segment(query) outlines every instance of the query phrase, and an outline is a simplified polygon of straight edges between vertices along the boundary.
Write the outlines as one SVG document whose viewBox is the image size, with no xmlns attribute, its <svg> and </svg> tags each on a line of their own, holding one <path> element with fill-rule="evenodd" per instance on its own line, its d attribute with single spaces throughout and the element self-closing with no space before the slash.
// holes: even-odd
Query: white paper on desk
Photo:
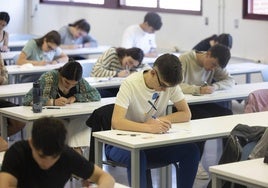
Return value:
<svg viewBox="0 0 268 188">
<path fill-rule="evenodd" d="M 20 65 L 19 68 L 33 68 L 34 67 L 33 64 L 29 63 L 25 63 L 27 64 Z"/>
<path fill-rule="evenodd" d="M 113 78 L 110 77 L 89 77 L 85 79 L 90 83 L 103 82 L 105 82 L 109 81 Z"/>
</svg>

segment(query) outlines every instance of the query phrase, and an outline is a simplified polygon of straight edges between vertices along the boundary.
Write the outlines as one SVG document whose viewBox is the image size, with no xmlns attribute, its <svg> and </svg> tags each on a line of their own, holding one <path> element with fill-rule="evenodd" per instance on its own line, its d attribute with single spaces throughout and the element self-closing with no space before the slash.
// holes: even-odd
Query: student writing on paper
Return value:
<svg viewBox="0 0 268 188">
<path fill-rule="evenodd" d="M 63 53 L 61 48 L 58 46 L 61 44 L 59 32 L 53 30 L 44 35 L 43 37 L 29 40 L 23 48 L 17 60 L 17 65 L 21 65 L 29 63 L 35 66 L 44 66 L 50 64 L 64 63 L 68 62 L 68 56 L 64 53 Z M 42 74 L 34 74 L 32 75 L 26 75 L 22 76 L 21 81 L 24 82 L 33 82 L 37 80 L 40 76 Z"/>
<path fill-rule="evenodd" d="M 39 81 L 42 92 L 42 100 L 43 106 L 63 106 L 77 102 L 82 102 L 99 101 L 101 98 L 99 92 L 94 88 L 90 86 L 86 80 L 82 78 L 82 67 L 80 63 L 75 61 L 70 61 L 58 70 L 53 70 L 45 73 L 40 77 Z M 71 147 L 76 148 L 81 153 L 81 147 L 89 147 L 90 134 L 90 130 L 85 124 L 87 117 L 76 118 L 68 119 L 65 124 L 68 131 L 68 138 L 67 136 L 68 143 Z M 32 88 L 25 96 L 23 105 L 27 106 L 32 105 L 33 97 Z M 44 110 L 49 110 L 48 108 Z"/>
<path fill-rule="evenodd" d="M 9 39 L 9 33 L 3 29 L 8 25 L 8 24 L 10 20 L 10 17 L 8 13 L 6 12 L 0 12 L 0 50 L 1 52 L 5 52 L 9 51 L 8 45 Z"/>
<path fill-rule="evenodd" d="M 191 113 L 184 96 L 178 84 L 182 81 L 182 72 L 180 60 L 175 56 L 170 54 L 165 54 L 156 59 L 152 69 L 142 71 L 134 73 L 124 80 L 117 95 L 112 117 L 112 129 L 160 134 L 166 134 L 170 129 L 172 123 L 179 122 L 188 122 L 191 118 Z M 199 151 L 197 145 L 190 143 L 192 144 L 181 144 L 145 150 L 140 150 L 140 179 L 141 181 L 140 188 L 144 188 L 147 186 L 146 171 L 147 167 L 153 164 L 160 164 L 167 165 L 175 162 L 179 162 L 179 183 L 180 187 L 189 188 L 193 186 L 199 160 Z M 129 183 L 131 183 L 131 155 L 129 151 L 113 146 L 107 145 L 105 148 L 105 152 L 108 159 L 127 165 L 127 171 Z M 173 102 L 178 111 L 171 114 L 166 115 L 166 110 L 169 100 Z"/>
</svg>

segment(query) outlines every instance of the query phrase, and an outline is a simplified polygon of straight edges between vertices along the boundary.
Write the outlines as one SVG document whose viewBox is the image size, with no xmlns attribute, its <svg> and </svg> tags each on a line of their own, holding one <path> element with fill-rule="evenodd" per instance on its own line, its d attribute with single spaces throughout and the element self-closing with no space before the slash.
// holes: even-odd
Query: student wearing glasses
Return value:
<svg viewBox="0 0 268 188">
<path fill-rule="evenodd" d="M 91 75 L 93 77 L 127 77 L 133 72 L 137 71 L 138 68 L 142 68 L 144 65 L 141 64 L 143 59 L 144 55 L 143 51 L 139 48 L 134 47 L 126 49 L 127 48 L 118 48 L 112 47 L 106 51 L 99 57 L 92 70 Z M 101 93 L 102 97 L 108 97 L 115 96 L 118 90 L 119 89 L 104 89 L 106 90 L 101 90 Z"/>
<path fill-rule="evenodd" d="M 20 65 L 29 64 L 35 66 L 44 66 L 50 64 L 64 63 L 68 62 L 68 57 L 67 55 L 63 53 L 62 49 L 59 47 L 61 43 L 60 36 L 58 32 L 53 30 L 44 35 L 43 37 L 29 40 L 24 47 L 17 60 L 17 64 Z M 28 75 L 22 77 L 22 82 L 31 82 L 35 81 L 39 78 L 41 74 L 36 74 L 28 76 Z"/>
<path fill-rule="evenodd" d="M 235 83 L 234 79 L 233 79 L 225 68 L 227 65 L 231 56 L 230 51 L 228 47 L 220 44 L 216 44 L 207 51 L 199 51 L 193 50 L 185 53 L 179 56 L 179 58 L 182 64 L 183 80 L 180 86 L 184 94 L 191 94 L 196 95 L 211 94 L 218 90 L 223 90 L 231 88 Z M 208 103 L 204 104 L 189 105 L 192 115 L 192 119 L 196 119 L 213 117 L 220 116 L 229 115 L 233 114 L 232 110 L 224 103 Z M 200 163 L 197 175 L 197 178 L 202 179 L 208 179 L 209 177 L 203 167 L 201 163 Z M 205 142 L 200 142 L 199 145 L 201 153 L 203 153 L 204 147 Z"/>
<path fill-rule="evenodd" d="M 82 67 L 80 63 L 75 61 L 70 61 L 58 70 L 52 70 L 45 73 L 39 78 L 39 82 L 42 93 L 42 106 L 63 106 L 77 102 L 88 102 L 99 101 L 101 98 L 99 92 L 94 88 L 90 86 L 86 80 L 82 78 Z M 66 127 L 68 131 L 68 136 L 67 138 L 69 146 L 74 148 L 81 153 L 81 147 L 89 147 L 90 134 L 90 130 L 85 123 L 88 117 L 78 117 L 76 118 L 66 119 Z M 32 105 L 33 99 L 33 94 L 32 89 L 25 95 L 23 105 L 28 106 Z"/>
<path fill-rule="evenodd" d="M 152 69 L 136 72 L 127 77 L 122 84 L 117 95 L 112 117 L 112 127 L 113 129 L 160 134 L 166 134 L 170 129 L 172 123 L 183 122 L 188 122 L 191 118 L 191 113 L 184 96 L 178 84 L 182 81 L 182 68 L 178 57 L 170 54 L 164 54 L 157 58 Z M 153 164 L 160 164 L 167 165 L 175 162 L 179 162 L 179 183 L 180 187 L 189 188 L 193 186 L 199 159 L 199 152 L 198 147 L 194 144 L 180 144 L 176 145 L 168 146 L 153 149 L 143 150 L 140 153 L 140 178 L 141 182 L 140 187 L 143 188 L 147 186 L 146 169 Z M 107 158 L 113 161 L 125 164 L 127 167 L 127 171 L 129 183 L 131 184 L 131 155 L 129 151 L 113 146 L 107 145 L 105 151 Z M 173 102 L 177 110 L 178 111 L 171 114 L 166 114 L 166 109 L 169 101 Z"/>
</svg>

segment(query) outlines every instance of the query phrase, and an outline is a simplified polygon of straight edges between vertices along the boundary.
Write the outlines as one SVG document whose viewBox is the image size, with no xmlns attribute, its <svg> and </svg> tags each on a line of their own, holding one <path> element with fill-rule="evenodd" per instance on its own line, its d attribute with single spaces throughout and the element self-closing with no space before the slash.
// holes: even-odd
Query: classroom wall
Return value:
<svg viewBox="0 0 268 188">
<path fill-rule="evenodd" d="M 199 16 L 164 13 L 160 13 L 163 20 L 163 27 L 157 33 L 157 41 L 160 51 L 164 52 L 169 51 L 173 51 L 175 46 L 184 51 L 189 50 L 200 40 L 215 33 L 229 32 L 233 37 L 233 42 L 232 55 L 255 60 L 260 60 L 265 63 L 268 63 L 268 55 L 267 51 L 268 37 L 267 33 L 268 27 L 267 21 L 246 20 L 242 19 L 242 0 L 203 0 L 203 15 Z M 10 9 L 10 13 L 15 14 L 19 9 L 20 19 L 27 20 L 28 24 L 23 25 L 16 20 L 16 25 L 9 26 L 7 30 L 14 31 L 27 31 L 32 34 L 42 35 L 53 29 L 58 29 L 62 26 L 81 18 L 85 18 L 91 23 L 91 35 L 98 39 L 99 43 L 104 45 L 108 44 L 114 46 L 120 46 L 122 32 L 128 25 L 141 23 L 146 12 L 142 11 L 137 11 L 95 8 L 40 4 L 38 0 L 30 0 L 26 1 L 14 0 L 7 2 L 13 5 L 15 1 L 23 7 L 27 6 L 29 11 L 25 11 L 24 16 L 20 12 L 20 8 Z M 205 26 L 205 18 L 208 18 L 209 24 Z M 238 28 L 235 27 L 235 21 L 238 21 Z"/>
</svg>

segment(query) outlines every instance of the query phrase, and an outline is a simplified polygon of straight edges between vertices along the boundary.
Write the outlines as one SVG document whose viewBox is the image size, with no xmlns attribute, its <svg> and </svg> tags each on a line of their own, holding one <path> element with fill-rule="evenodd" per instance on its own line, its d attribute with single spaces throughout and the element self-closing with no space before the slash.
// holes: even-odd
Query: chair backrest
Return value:
<svg viewBox="0 0 268 188">
<path fill-rule="evenodd" d="M 91 128 L 91 133 L 104 130 L 110 130 L 111 128 L 111 122 L 114 105 L 115 104 L 109 104 L 104 106 L 103 106 L 95 110 L 86 122 L 87 126 Z M 89 159 L 90 161 L 95 162 L 95 149 L 94 138 L 91 134 L 90 148 Z"/>
<path fill-rule="evenodd" d="M 249 95 L 245 103 L 245 105 L 244 112 L 246 113 L 259 112 L 264 111 L 268 111 L 268 89 L 261 89 L 254 91 L 251 93 Z"/>
<path fill-rule="evenodd" d="M 94 63 L 81 63 L 82 69 L 83 67 L 83 72 L 82 77 L 84 78 L 85 77 L 89 77 L 91 73 L 92 69 L 94 65 Z"/>
<path fill-rule="evenodd" d="M 262 77 L 264 82 L 268 82 L 268 67 L 266 68 L 261 71 Z"/>
</svg>

